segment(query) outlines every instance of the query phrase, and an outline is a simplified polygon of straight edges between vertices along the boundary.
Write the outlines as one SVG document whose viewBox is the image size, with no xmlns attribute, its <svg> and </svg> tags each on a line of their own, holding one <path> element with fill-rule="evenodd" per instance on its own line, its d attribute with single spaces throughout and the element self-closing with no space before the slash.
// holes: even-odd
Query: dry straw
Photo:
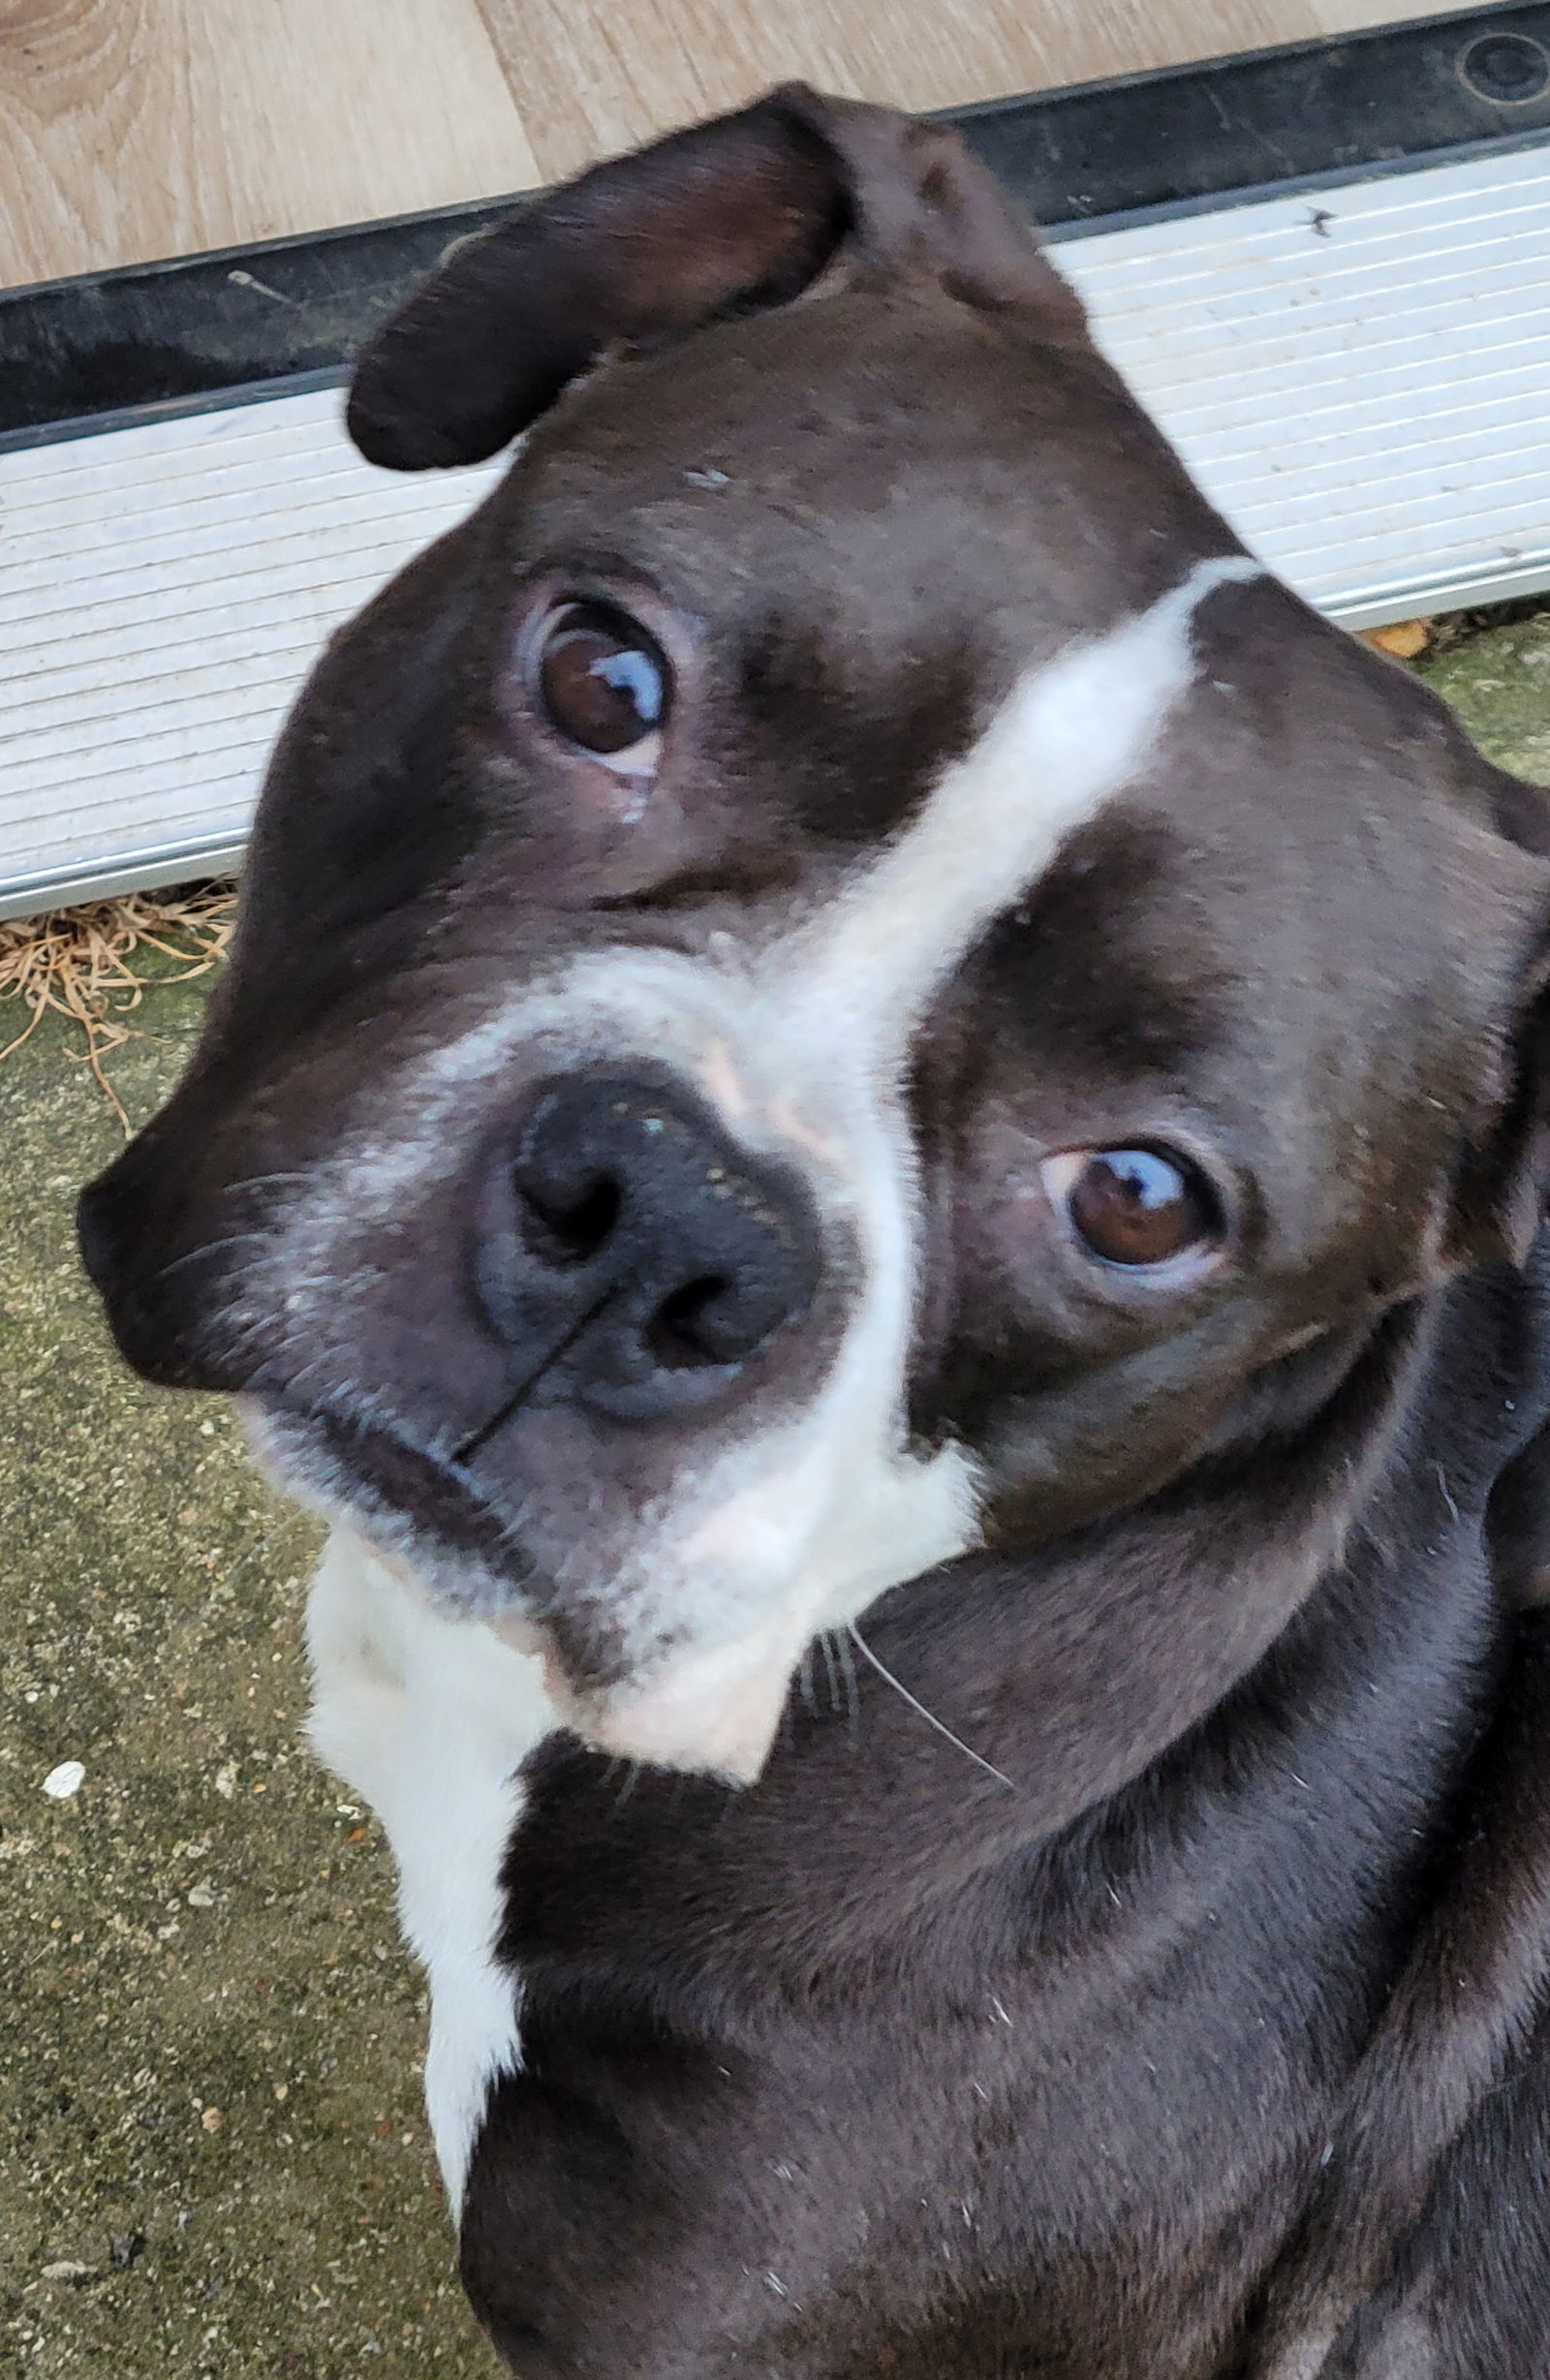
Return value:
<svg viewBox="0 0 1550 2380">
<path fill-rule="evenodd" d="M 81 1030 L 85 1048 L 69 1054 L 87 1066 L 128 1135 L 129 1120 L 103 1062 L 139 1034 L 127 1020 L 140 1005 L 147 983 L 183 982 L 205 974 L 218 964 L 231 939 L 235 894 L 230 882 L 197 884 L 158 894 L 134 894 L 0 925 L 0 1004 L 13 1000 L 30 1014 L 24 1028 L 0 1048 L 0 1062 L 23 1045 L 50 1008 L 74 1020 Z M 155 952 L 177 971 L 141 974 L 133 963 L 141 952 Z"/>
</svg>

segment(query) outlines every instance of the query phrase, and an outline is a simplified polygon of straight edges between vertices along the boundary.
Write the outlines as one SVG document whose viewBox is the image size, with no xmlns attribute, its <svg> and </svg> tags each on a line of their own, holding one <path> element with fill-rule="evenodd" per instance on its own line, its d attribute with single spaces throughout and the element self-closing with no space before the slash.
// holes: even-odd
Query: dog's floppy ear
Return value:
<svg viewBox="0 0 1550 2380">
<path fill-rule="evenodd" d="M 1084 318 L 1074 294 L 1042 257 L 1030 229 L 954 134 L 886 108 L 830 98 L 790 83 L 748 107 L 596 168 L 464 246 L 369 339 L 356 366 L 347 416 L 351 437 L 369 461 L 402 470 L 466 463 L 492 455 L 553 403 L 566 385 L 616 344 L 672 339 L 726 315 L 777 306 L 801 294 L 842 251 L 860 270 L 926 268 L 964 302 L 996 308 L 1037 306 L 1052 338 L 1080 336 Z"/>
</svg>

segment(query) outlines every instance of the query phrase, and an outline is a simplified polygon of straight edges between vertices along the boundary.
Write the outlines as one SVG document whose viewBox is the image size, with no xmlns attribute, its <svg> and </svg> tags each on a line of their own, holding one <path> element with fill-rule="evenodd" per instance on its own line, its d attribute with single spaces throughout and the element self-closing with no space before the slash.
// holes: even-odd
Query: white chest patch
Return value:
<svg viewBox="0 0 1550 2380">
<path fill-rule="evenodd" d="M 501 1916 L 500 1869 L 523 1798 L 514 1775 L 524 1758 L 559 1723 L 543 1690 L 539 1665 L 477 1622 L 436 1609 L 348 1531 L 335 1530 L 326 1546 L 308 1603 L 308 1641 L 316 1695 L 308 1732 L 320 1757 L 375 1809 L 388 1837 L 399 1872 L 399 1905 L 406 1938 L 427 1972 L 432 2007 L 424 2084 L 429 2120 L 454 2221 L 459 2214 L 470 2155 L 492 2081 L 520 2067 L 519 1981 L 493 1957 Z"/>
</svg>

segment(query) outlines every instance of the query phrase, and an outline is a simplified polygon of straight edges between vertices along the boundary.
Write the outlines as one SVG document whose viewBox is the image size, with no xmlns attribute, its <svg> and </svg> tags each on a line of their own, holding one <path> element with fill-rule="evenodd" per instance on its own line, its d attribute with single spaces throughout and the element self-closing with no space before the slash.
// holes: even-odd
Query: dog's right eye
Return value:
<svg viewBox="0 0 1550 2380">
<path fill-rule="evenodd" d="M 1042 1170 L 1047 1192 L 1065 1213 L 1072 1232 L 1086 1252 L 1109 1266 L 1132 1272 L 1157 1271 L 1190 1258 L 1198 1264 L 1221 1254 L 1227 1231 L 1222 1203 L 1198 1167 L 1176 1152 L 1145 1146 L 1063 1152 L 1044 1160 Z"/>
<path fill-rule="evenodd" d="M 623 774 L 647 775 L 655 768 L 657 744 L 670 705 L 671 674 L 666 658 L 648 632 L 622 610 L 597 603 L 575 602 L 561 605 L 544 621 L 535 647 L 535 673 L 538 695 L 552 726 L 567 740 Z"/>
</svg>

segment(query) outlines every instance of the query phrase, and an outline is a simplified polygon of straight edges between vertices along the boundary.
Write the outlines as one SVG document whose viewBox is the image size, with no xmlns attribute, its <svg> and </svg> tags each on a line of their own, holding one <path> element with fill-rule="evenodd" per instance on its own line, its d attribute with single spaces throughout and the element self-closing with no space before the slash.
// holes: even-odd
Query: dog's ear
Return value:
<svg viewBox="0 0 1550 2380">
<path fill-rule="evenodd" d="M 791 83 L 737 112 L 670 136 L 543 196 L 516 217 L 463 244 L 367 343 L 356 366 L 347 414 L 350 435 L 369 461 L 403 470 L 467 463 L 492 455 L 550 405 L 570 382 L 615 345 L 673 339 L 726 315 L 774 307 L 797 297 L 841 256 L 859 272 L 927 270 L 963 302 L 991 308 L 1035 307 L 1049 338 L 1080 337 L 1085 321 L 1076 296 L 1043 258 L 1030 229 L 954 133 L 882 108 L 828 98 Z"/>
<path fill-rule="evenodd" d="M 1499 1097 L 1486 1126 L 1466 1150 L 1455 1187 L 1449 1253 L 1469 1265 L 1491 1261 L 1523 1264 L 1545 1221 L 1550 1194 L 1550 791 L 1491 768 L 1491 822 L 1519 864 L 1512 873 L 1532 881 L 1515 884 L 1509 907 L 1517 912 L 1509 968 L 1511 1008 L 1505 1032 Z"/>
</svg>

